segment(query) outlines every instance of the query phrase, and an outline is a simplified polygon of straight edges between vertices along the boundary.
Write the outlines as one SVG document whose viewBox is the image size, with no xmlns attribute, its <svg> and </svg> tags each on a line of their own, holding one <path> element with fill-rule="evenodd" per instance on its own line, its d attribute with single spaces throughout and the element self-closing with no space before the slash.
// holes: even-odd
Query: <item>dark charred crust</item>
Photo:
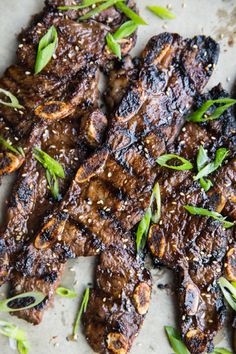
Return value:
<svg viewBox="0 0 236 354">
<path fill-rule="evenodd" d="M 219 120 L 197 125 L 191 122 L 186 124 L 170 151 L 186 158 L 195 163 L 200 144 L 207 148 L 211 160 L 215 158 L 216 150 L 220 147 L 230 148 L 229 160 L 215 173 L 210 176 L 213 186 L 208 193 L 203 192 L 199 183 L 193 182 L 192 178 L 197 171 L 180 172 L 167 169 L 161 169 L 158 180 L 161 189 L 162 201 L 162 223 L 151 227 L 148 240 L 151 253 L 155 258 L 155 262 L 173 269 L 178 276 L 178 293 L 180 309 L 180 325 L 182 336 L 188 348 L 191 353 L 204 353 L 213 348 L 213 338 L 223 325 L 226 315 L 226 310 L 221 292 L 217 284 L 218 278 L 222 276 L 225 268 L 225 273 L 229 280 L 234 280 L 235 271 L 234 258 L 234 246 L 229 247 L 233 237 L 232 229 L 227 230 L 223 228 L 221 223 L 211 218 L 205 218 L 198 215 L 194 216 L 183 210 L 183 205 L 194 205 L 228 215 L 224 213 L 225 206 L 230 197 L 234 202 L 227 205 L 227 212 L 235 207 L 235 164 L 234 154 L 231 148 L 235 132 L 232 128 L 236 122 L 231 110 L 227 110 Z M 228 97 L 219 84 L 208 93 L 196 98 L 196 104 L 195 109 L 201 106 L 206 100 Z M 231 131 L 230 135 L 226 135 L 226 131 Z"/>
<path fill-rule="evenodd" d="M 78 122 L 88 107 L 96 116 L 98 104 L 97 75 L 99 67 L 105 66 L 110 57 L 105 45 L 105 37 L 108 31 L 112 32 L 127 19 L 114 7 L 83 23 L 76 23 L 75 19 L 84 11 L 70 11 L 60 16 L 56 7 L 62 1 L 58 0 L 53 7 L 49 6 L 22 35 L 26 39 L 18 51 L 18 65 L 8 70 L 3 87 L 13 88 L 13 94 L 19 87 L 29 91 L 29 95 L 22 94 L 19 98 L 26 106 L 25 120 L 23 124 L 20 114 L 15 116 L 8 110 L 0 112 L 19 131 L 23 130 L 28 152 L 35 143 L 59 159 L 68 174 L 65 183 L 61 181 L 60 190 L 65 191 L 69 182 L 78 171 L 62 201 L 52 208 L 45 178 L 44 171 L 32 162 L 25 181 L 22 173 L 19 183 L 20 197 L 16 198 L 9 214 L 9 221 L 3 237 L 7 239 L 8 245 L 12 244 L 4 260 L 7 267 L 13 267 L 12 286 L 15 293 L 25 292 L 29 289 L 40 290 L 47 296 L 45 303 L 33 310 L 20 311 L 17 315 L 36 324 L 40 322 L 44 311 L 52 301 L 55 290 L 60 281 L 64 263 L 69 258 L 88 255 L 100 255 L 96 273 L 96 284 L 89 301 L 87 312 L 83 319 L 86 336 L 93 349 L 101 353 L 127 353 L 142 324 L 149 307 L 152 286 L 149 273 L 144 267 L 143 260 L 136 256 L 134 236 L 130 231 L 142 218 L 150 202 L 150 197 L 155 180 L 159 173 L 155 161 L 174 141 L 184 123 L 184 115 L 193 103 L 193 96 L 205 86 L 214 68 L 206 67 L 215 63 L 218 49 L 212 40 L 203 36 L 190 40 L 184 40 L 177 34 L 164 33 L 151 39 L 142 54 L 137 71 L 124 83 L 125 96 L 117 100 L 118 107 L 111 122 L 106 143 L 90 157 L 91 150 L 101 144 L 100 130 L 104 132 L 106 123 L 100 111 L 101 125 L 93 132 L 95 126 L 93 118 L 85 122 L 86 136 L 82 147 L 76 141 L 76 134 L 82 130 Z M 57 27 L 59 38 L 59 45 L 56 52 L 56 58 L 47 65 L 39 76 L 25 74 L 25 68 L 32 71 L 34 67 L 36 50 L 40 38 L 38 25 L 42 36 L 53 23 Z M 194 284 L 195 267 L 199 265 L 194 261 L 196 266 L 189 268 L 189 274 L 184 274 L 186 283 L 183 287 L 183 293 L 187 291 L 187 316 L 198 316 L 199 292 Z M 203 347 L 208 340 L 205 336 L 197 335 L 192 345 L 191 328 L 184 327 L 183 332 L 190 346 Z M 219 234 L 224 232 L 220 228 L 215 234 L 217 244 L 212 258 L 221 261 L 223 254 L 219 249 L 225 249 L 225 236 L 219 241 Z M 191 249 L 192 241 L 205 236 L 203 232 L 195 235 L 193 240 L 185 239 L 188 252 L 198 253 L 198 248 Z M 122 47 L 124 54 L 130 50 L 135 40 L 135 34 Z M 181 185 L 180 190 L 195 193 L 197 186 Z M 162 243 L 163 236 L 153 239 L 158 241 L 165 262 L 166 250 Z M 18 226 L 22 232 L 20 243 L 13 240 Z M 82 154 L 83 158 L 70 168 L 70 162 Z M 59 130 L 63 144 L 54 135 L 53 130 Z M 63 62 L 66 51 L 71 52 L 71 58 Z M 178 264 L 178 271 L 186 270 L 185 264 Z M 43 226 L 35 231 L 35 221 Z M 204 227 L 209 231 L 213 225 L 206 223 Z M 66 144 L 61 157 L 56 150 L 60 150 Z M 203 226 L 197 217 L 196 228 Z M 31 229 L 36 235 L 32 244 Z M 77 51 L 78 36 L 82 43 Z M 135 9 L 135 3 L 130 0 L 129 5 Z M 55 148 L 51 147 L 51 141 L 55 142 Z M 32 193 L 26 188 L 32 185 Z M 18 218 L 19 208 L 23 214 Z M 49 137 L 44 137 L 45 128 Z M 189 179 L 188 174 L 182 183 Z M 193 324 L 189 318 L 188 325 Z M 189 286 L 189 279 L 193 279 Z M 190 47 L 196 44 L 197 48 Z"/>
<path fill-rule="evenodd" d="M 135 111 L 135 112 L 139 109 L 141 101 L 140 93 L 137 91 L 129 91 L 128 93 L 122 101 L 117 111 L 117 115 L 121 117 L 127 117 L 132 113 Z"/>
</svg>

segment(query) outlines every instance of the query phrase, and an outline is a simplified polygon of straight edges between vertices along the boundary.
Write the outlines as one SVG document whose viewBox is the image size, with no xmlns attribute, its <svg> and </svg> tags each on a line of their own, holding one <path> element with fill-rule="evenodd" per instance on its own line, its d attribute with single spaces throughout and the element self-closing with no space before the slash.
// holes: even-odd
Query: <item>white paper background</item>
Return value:
<svg viewBox="0 0 236 354">
<path fill-rule="evenodd" d="M 236 78 L 235 60 L 236 56 L 236 46 L 231 45 L 232 39 L 236 40 L 236 0 L 172 0 L 168 2 L 163 0 L 137 0 L 142 15 L 148 21 L 149 26 L 140 26 L 138 43 L 133 52 L 137 55 L 152 35 L 165 31 L 175 31 L 184 36 L 192 36 L 196 34 L 203 34 L 210 35 L 219 41 L 219 35 L 223 34 L 224 38 L 220 39 L 221 49 L 221 56 L 215 73 L 209 84 L 209 88 L 221 81 L 226 89 L 231 89 Z M 31 353 L 38 354 L 61 354 L 66 352 L 72 354 L 88 354 L 92 352 L 81 333 L 77 343 L 67 341 L 65 337 L 71 333 L 72 324 L 77 310 L 78 300 L 70 300 L 57 298 L 54 307 L 47 312 L 42 323 L 37 328 L 18 319 L 7 315 L 0 316 L 18 324 L 27 331 L 31 346 Z M 132 350 L 133 354 L 153 353 L 160 354 L 170 354 L 172 351 L 166 339 L 163 329 L 163 325 L 175 325 L 175 298 L 164 290 L 157 290 L 157 284 L 170 282 L 170 277 L 166 271 L 164 275 L 157 270 L 153 270 L 153 291 L 151 308 L 141 332 L 136 340 Z M 43 0 L 0 0 L 0 73 L 13 61 L 16 48 L 16 35 L 22 27 L 26 26 L 31 16 L 42 8 Z M 71 287 L 76 280 L 74 286 L 80 295 L 83 289 L 92 278 L 94 260 L 81 258 L 71 263 L 65 279 L 63 285 Z M 177 16 L 176 20 L 166 22 L 159 19 L 145 9 L 146 5 L 159 5 L 164 6 L 172 4 L 173 11 Z M 4 178 L 0 191 L 1 211 L 13 179 Z M 0 354 L 10 354 L 14 352 L 9 346 L 8 340 L 0 335 Z M 3 298 L 5 286 L 0 289 L 0 294 Z M 224 340 L 219 346 L 228 345 Z M 223 338 L 223 334 L 219 334 L 218 341 Z M 225 329 L 222 333 L 229 333 Z"/>
</svg>

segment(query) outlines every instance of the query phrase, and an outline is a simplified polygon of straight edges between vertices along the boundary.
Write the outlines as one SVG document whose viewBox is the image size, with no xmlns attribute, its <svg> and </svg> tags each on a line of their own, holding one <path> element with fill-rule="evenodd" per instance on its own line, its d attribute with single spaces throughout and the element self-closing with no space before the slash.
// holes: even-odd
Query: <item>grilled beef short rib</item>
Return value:
<svg viewBox="0 0 236 354">
<path fill-rule="evenodd" d="M 137 79 L 126 92 L 112 119 L 106 144 L 80 167 L 69 189 L 61 203 L 48 218 L 45 224 L 34 240 L 34 244 L 30 243 L 18 259 L 15 268 L 25 276 L 24 287 L 21 292 L 28 288 L 28 284 L 33 283 L 32 279 L 45 281 L 50 273 L 55 270 L 59 276 L 61 265 L 67 258 L 101 253 L 99 267 L 101 272 L 88 306 L 88 313 L 94 312 L 93 320 L 85 318 L 85 329 L 88 340 L 94 349 L 102 353 L 114 351 L 117 345 L 125 352 L 129 349 L 147 311 L 150 298 L 151 286 L 148 273 L 143 267 L 142 261 L 136 259 L 134 242 L 129 230 L 142 218 L 148 206 L 157 171 L 155 161 L 173 142 L 184 122 L 184 115 L 192 104 L 194 96 L 202 90 L 211 75 L 218 56 L 218 46 L 212 39 L 201 36 L 186 40 L 175 34 L 164 33 L 151 39 L 141 56 L 141 69 Z M 35 309 L 18 313 L 20 317 L 33 321 Z M 119 299 L 112 285 L 119 290 L 119 284 L 122 279 L 124 291 Z M 126 273 L 122 267 L 126 264 L 132 264 L 131 274 Z M 131 313 L 123 312 L 128 305 Z M 18 283 L 13 279 L 16 292 Z M 94 332 L 94 328 L 100 333 L 99 337 Z M 111 264 L 111 268 L 106 271 L 107 264 Z M 116 303 L 116 310 L 110 305 Z M 100 314 L 98 307 L 103 304 Z M 134 319 L 134 325 L 129 324 Z"/>
<path fill-rule="evenodd" d="M 13 145 L 22 146 L 26 155 L 25 159 L 19 155 L 9 152 L 4 149 L 1 153 L 1 174 L 11 173 L 23 164 L 14 187 L 5 219 L 5 224 L 1 229 L 0 261 L 1 284 L 12 276 L 17 279 L 18 289 L 25 287 L 20 285 L 26 283 L 25 278 L 16 272 L 12 266 L 14 259 L 24 246 L 38 230 L 38 228 L 55 203 L 48 188 L 44 168 L 34 159 L 32 147 L 37 146 L 61 163 L 65 171 L 66 178 L 59 181 L 60 194 L 64 195 L 71 181 L 82 162 L 102 143 L 107 125 L 107 119 L 99 107 L 99 93 L 98 89 L 99 71 L 114 57 L 107 51 L 105 37 L 107 33 L 115 31 L 121 24 L 127 20 L 126 16 L 116 9 L 108 9 L 105 14 L 101 14 L 94 19 L 78 23 L 77 18 L 82 14 L 77 11 L 59 12 L 54 1 L 53 7 L 48 1 L 42 13 L 34 17 L 30 26 L 19 35 L 19 45 L 17 55 L 17 65 L 11 66 L 0 81 L 0 87 L 8 90 L 17 97 L 24 109 L 17 110 L 1 105 L 0 110 L 2 118 L 0 123 L 1 133 L 5 139 L 10 139 Z M 34 75 L 34 67 L 37 48 L 40 39 L 53 24 L 56 28 L 58 33 L 58 46 L 55 54 L 49 64 L 38 75 Z M 57 286 L 60 278 L 56 272 L 51 272 L 45 279 L 45 283 L 41 280 L 28 283 L 28 289 L 36 288 L 50 294 L 52 285 Z M 122 44 L 122 51 L 124 55 L 134 46 L 136 39 L 135 33 Z M 136 11 L 135 3 L 129 1 L 130 6 Z M 42 319 L 36 316 L 35 323 Z M 63 265 L 58 268 L 62 271 Z M 5 251 L 11 249 L 10 253 Z"/>
<path fill-rule="evenodd" d="M 230 210 L 235 210 L 235 198 L 236 166 L 234 145 L 236 136 L 235 132 L 236 122 L 232 110 L 228 110 L 219 120 L 201 124 L 193 123 L 186 123 L 176 142 L 169 152 L 177 154 L 191 161 L 196 167 L 196 159 L 199 148 L 202 144 L 213 160 L 217 148 L 224 147 L 230 149 L 229 160 L 223 167 L 210 177 L 214 185 L 207 194 L 201 187 L 199 181 L 193 182 L 193 177 L 196 171 L 175 171 L 165 168 L 160 168 L 160 174 L 158 178 L 161 190 L 162 204 L 162 215 L 160 223 L 152 226 L 149 235 L 149 248 L 156 262 L 160 263 L 174 270 L 178 281 L 179 312 L 181 333 L 191 353 L 204 353 L 213 350 L 212 341 L 215 335 L 222 326 L 225 319 L 225 308 L 222 294 L 217 283 L 219 277 L 223 274 L 226 254 L 233 237 L 233 229 L 224 229 L 221 223 L 210 218 L 191 215 L 182 207 L 186 205 L 191 205 L 217 211 L 225 216 L 230 215 Z M 197 101 L 199 106 L 208 99 L 226 98 L 226 93 L 222 90 L 221 86 L 217 86 L 208 94 L 199 97 Z M 225 207 L 230 201 L 230 206 L 226 212 Z"/>
</svg>

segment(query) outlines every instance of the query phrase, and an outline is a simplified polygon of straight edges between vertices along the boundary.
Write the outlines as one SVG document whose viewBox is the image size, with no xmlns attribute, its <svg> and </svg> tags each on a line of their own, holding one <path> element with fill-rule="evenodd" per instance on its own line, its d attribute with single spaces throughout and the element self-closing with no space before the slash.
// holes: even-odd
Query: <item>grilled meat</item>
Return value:
<svg viewBox="0 0 236 354">
<path fill-rule="evenodd" d="M 114 12 L 114 22 L 110 13 L 110 25 L 101 15 L 95 20 L 79 23 L 67 14 L 61 14 L 55 7 L 47 6 L 42 13 L 34 18 L 30 27 L 22 32 L 19 37 L 20 43 L 17 54 L 18 64 L 9 68 L 0 82 L 1 87 L 8 90 L 16 96 L 24 107 L 24 110 L 17 110 L 1 105 L 0 110 L 2 116 L 1 127 L 5 139 L 11 137 L 14 146 L 14 138 L 19 146 L 23 146 L 26 154 L 25 163 L 19 173 L 2 230 L 1 245 L 0 244 L 1 284 L 9 278 L 15 256 L 37 231 L 45 216 L 52 208 L 55 202 L 48 191 L 45 171 L 34 158 L 32 147 L 37 146 L 61 163 L 65 171 L 66 178 L 60 181 L 60 191 L 63 196 L 73 176 L 85 158 L 102 142 L 107 123 L 107 119 L 98 107 L 99 94 L 98 90 L 99 68 L 111 59 L 112 55 L 106 51 L 105 37 L 108 31 L 114 31 L 127 18 L 118 11 Z M 38 75 L 33 74 L 38 42 L 52 24 L 57 28 L 58 36 L 58 46 L 54 57 L 44 70 Z M 2 173 L 11 172 L 18 168 L 25 160 L 21 157 L 3 150 L 4 158 L 1 162 Z M 131 49 L 135 42 L 135 34 L 121 47 L 124 54 Z M 15 274 L 18 284 L 23 280 L 19 275 Z"/>
<path fill-rule="evenodd" d="M 91 90 L 91 84 L 94 78 L 94 71 L 106 65 L 107 61 L 114 56 L 106 48 L 105 36 L 109 32 L 113 32 L 126 20 L 126 16 L 113 8 L 101 13 L 94 19 L 79 23 L 75 20 L 82 14 L 81 11 L 74 11 L 60 12 L 55 1 L 53 7 L 49 0 L 43 12 L 39 15 L 34 17 L 30 26 L 19 35 L 20 42 L 17 53 L 17 65 L 11 66 L 0 81 L 0 87 L 9 91 L 17 97 L 24 109 L 15 110 L 6 106 L 0 105 L 0 114 L 8 129 L 6 137 L 10 137 L 12 141 L 16 140 L 27 151 L 31 148 L 29 136 L 34 129 L 35 125 L 40 125 L 43 131 L 53 120 L 60 119 L 70 116 L 78 117 L 81 113 L 81 108 L 87 108 L 94 100 L 97 90 Z M 41 73 L 35 76 L 34 71 L 35 60 L 39 41 L 52 25 L 56 27 L 58 34 L 58 46 L 52 60 Z M 4 174 L 9 171 L 16 170 L 21 164 L 12 161 L 7 154 L 0 174 Z M 124 55 L 130 51 L 136 42 L 136 34 L 132 34 L 121 46 Z M 136 10 L 134 1 L 128 1 L 131 7 Z M 60 1 L 61 6 L 68 1 Z M 86 7 L 82 12 L 88 12 Z"/>
<path fill-rule="evenodd" d="M 100 353 L 127 353 L 129 350 L 143 322 L 145 316 L 149 308 L 151 292 L 151 284 L 149 272 L 145 269 L 142 261 L 138 258 L 136 259 L 134 252 L 135 248 L 132 239 L 130 239 L 127 248 L 114 246 L 109 247 L 101 255 L 96 271 L 96 287 L 91 294 L 87 311 L 83 319 L 85 330 L 85 334 L 94 351 Z"/>
<path fill-rule="evenodd" d="M 140 69 L 139 66 L 139 58 L 133 59 L 128 55 L 121 60 L 123 61 L 114 62 L 112 69 L 110 67 L 109 70 L 107 84 L 107 88 L 104 96 L 107 106 L 112 114 L 118 106 L 129 87 L 133 83 L 137 80 Z"/>
<path fill-rule="evenodd" d="M 101 353 L 115 350 L 116 345 L 121 346 L 124 353 L 128 350 L 142 322 L 150 300 L 150 283 L 148 272 L 142 269 L 142 261 L 135 259 L 135 247 L 129 230 L 140 220 L 148 206 L 156 173 L 156 158 L 171 145 L 183 123 L 183 117 L 192 103 L 194 95 L 202 89 L 210 77 L 218 55 L 218 46 L 210 38 L 196 37 L 191 40 L 183 40 L 180 36 L 165 33 L 150 40 L 141 57 L 141 69 L 137 80 L 126 93 L 120 104 L 112 121 L 106 144 L 80 167 L 63 201 L 48 218 L 46 223 L 36 237 L 34 243 L 29 245 L 17 260 L 16 269 L 20 272 L 33 284 L 31 277 L 44 279 L 52 270 L 59 269 L 60 264 L 70 257 L 102 253 L 100 263 L 101 274 L 89 303 L 88 313 L 94 312 L 93 320 L 85 319 L 85 330 L 89 341 L 93 348 Z M 124 291 L 118 300 L 111 283 L 113 276 L 118 288 L 122 278 Z M 33 311 L 29 310 L 16 315 L 35 322 Z M 126 274 L 124 264 L 132 265 L 131 274 Z M 123 311 L 130 304 L 130 315 Z M 94 327 L 101 336 L 96 336 L 93 331 Z M 108 263 L 111 259 L 111 268 L 106 271 Z M 95 307 L 103 303 L 100 316 L 99 308 Z M 18 284 L 13 279 L 16 292 Z M 110 305 L 116 303 L 116 309 Z M 106 303 L 100 300 L 106 298 Z M 126 332 L 128 325 L 130 330 Z"/>
<path fill-rule="evenodd" d="M 229 162 L 212 176 L 215 186 L 206 194 L 197 181 L 193 182 L 194 173 L 190 171 L 175 171 L 164 168 L 160 168 L 160 174 L 158 178 L 161 190 L 162 202 L 162 218 L 158 225 L 153 225 L 150 230 L 149 237 L 149 247 L 156 261 L 174 270 L 178 280 L 178 293 L 180 308 L 180 325 L 183 338 L 191 353 L 204 353 L 213 350 L 212 341 L 217 331 L 221 328 L 225 318 L 225 310 L 222 294 L 217 283 L 218 278 L 223 274 L 226 253 L 232 238 L 232 229 L 225 230 L 221 223 L 210 218 L 190 215 L 182 206 L 187 205 L 192 205 L 216 211 L 226 216 L 225 211 L 226 201 L 231 202 L 231 206 L 235 211 L 235 195 L 236 167 L 234 146 L 235 142 L 235 131 L 236 121 L 231 109 L 218 120 L 203 124 L 189 123 L 185 125 L 176 142 L 170 151 L 190 160 L 195 164 L 198 150 L 201 144 L 208 149 L 209 153 L 214 157 L 216 149 L 223 146 L 230 149 Z M 219 85 L 207 95 L 202 96 L 198 100 L 199 106 L 208 99 L 213 99 L 225 97 L 225 93 Z"/>
</svg>

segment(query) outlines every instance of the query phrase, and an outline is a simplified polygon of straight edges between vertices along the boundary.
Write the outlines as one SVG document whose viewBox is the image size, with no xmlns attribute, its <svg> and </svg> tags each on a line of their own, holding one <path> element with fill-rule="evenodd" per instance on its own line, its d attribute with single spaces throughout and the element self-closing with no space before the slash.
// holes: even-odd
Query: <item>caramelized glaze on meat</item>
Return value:
<svg viewBox="0 0 236 354">
<path fill-rule="evenodd" d="M 149 248 L 156 261 L 174 270 L 178 280 L 178 288 L 180 325 L 183 338 L 191 353 L 204 353 L 213 350 L 212 341 L 215 335 L 222 326 L 225 319 L 225 308 L 222 294 L 217 283 L 218 279 L 223 274 L 226 254 L 228 253 L 227 270 L 233 269 L 230 273 L 235 273 L 235 265 L 231 268 L 233 253 L 229 250 L 229 246 L 233 239 L 233 229 L 224 229 L 221 223 L 211 218 L 191 215 L 182 206 L 191 205 L 201 207 L 221 213 L 225 216 L 232 216 L 231 211 L 235 210 L 235 198 L 236 166 L 234 145 L 236 120 L 230 109 L 218 120 L 203 124 L 187 123 L 170 151 L 190 160 L 196 167 L 196 159 L 200 144 L 209 151 L 211 159 L 215 158 L 215 153 L 218 148 L 223 147 L 230 148 L 229 161 L 215 173 L 209 176 L 214 185 L 207 193 L 202 189 L 198 181 L 194 182 L 193 177 L 197 171 L 175 171 L 161 167 L 158 179 L 161 188 L 162 204 L 162 217 L 160 223 L 151 227 L 148 239 Z M 196 102 L 200 105 L 207 100 L 221 98 L 227 96 L 219 85 L 209 93 L 198 98 Z M 230 205 L 225 208 L 230 200 Z"/>
<path fill-rule="evenodd" d="M 35 239 L 34 244 L 30 243 L 16 262 L 16 269 L 24 275 L 30 282 L 33 277 L 42 279 L 54 269 L 58 269 L 67 258 L 101 253 L 98 269 L 99 275 L 88 306 L 88 313 L 93 315 L 84 317 L 86 335 L 92 347 L 101 353 L 114 352 L 120 348 L 121 353 L 127 352 L 142 323 L 150 301 L 151 284 L 147 270 L 143 269 L 142 261 L 136 257 L 133 236 L 130 231 L 137 222 L 142 218 L 149 203 L 150 197 L 157 172 L 155 160 L 172 144 L 184 122 L 184 115 L 192 104 L 194 95 L 201 91 L 211 75 L 214 64 L 218 56 L 218 47 L 212 39 L 200 36 L 190 40 L 184 40 L 178 35 L 165 33 L 151 39 L 142 54 L 139 74 L 137 79 L 126 92 L 111 121 L 106 144 L 86 161 L 78 170 L 74 179 L 62 202 L 48 218 Z M 19 316 L 35 322 L 32 310 L 19 312 Z M 125 290 L 117 298 L 116 287 L 119 295 L 119 285 Z M 68 230 L 72 231 L 73 243 L 68 236 Z M 130 267 L 130 272 L 126 272 L 126 266 Z M 123 310 L 128 307 L 128 313 Z"/>
</svg>

